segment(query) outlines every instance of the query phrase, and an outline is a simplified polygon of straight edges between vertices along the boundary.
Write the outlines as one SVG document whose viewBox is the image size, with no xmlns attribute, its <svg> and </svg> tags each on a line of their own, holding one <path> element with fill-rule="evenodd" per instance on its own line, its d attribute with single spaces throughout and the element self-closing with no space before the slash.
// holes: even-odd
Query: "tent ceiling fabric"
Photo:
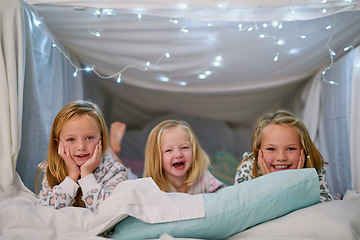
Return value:
<svg viewBox="0 0 360 240">
<path fill-rule="evenodd" d="M 139 106 L 160 111 L 189 112 L 198 113 L 205 110 L 205 117 L 219 111 L 215 118 L 233 122 L 251 112 L 258 111 L 251 116 L 258 116 L 261 111 L 265 111 L 272 101 L 284 100 L 316 73 L 331 66 L 331 62 L 346 54 L 345 47 L 360 45 L 360 19 L 359 4 L 340 1 L 325 2 L 322 6 L 321 1 L 289 1 L 248 1 L 127 1 L 55 1 L 27 0 L 39 12 L 39 20 L 45 22 L 49 29 L 60 42 L 85 66 L 93 67 L 103 81 L 108 81 L 108 94 Z M 203 106 L 206 102 L 213 105 L 207 111 Z M 182 4 L 187 4 L 185 9 L 178 8 Z M 247 108 L 240 106 L 245 100 Z M 181 106 L 177 106 L 178 101 L 182 101 Z M 263 108 L 255 105 L 263 103 Z M 116 82 L 120 75 L 121 83 Z M 195 104 L 200 98 L 202 103 Z"/>
</svg>

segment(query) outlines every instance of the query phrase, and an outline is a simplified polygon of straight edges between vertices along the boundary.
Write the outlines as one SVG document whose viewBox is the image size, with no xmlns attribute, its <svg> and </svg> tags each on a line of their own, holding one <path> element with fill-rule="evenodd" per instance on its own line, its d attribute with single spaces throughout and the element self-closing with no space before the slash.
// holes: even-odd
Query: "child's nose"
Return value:
<svg viewBox="0 0 360 240">
<path fill-rule="evenodd" d="M 279 151 L 277 156 L 278 160 L 283 161 L 287 160 L 287 156 L 285 151 Z"/>
<path fill-rule="evenodd" d="M 77 145 L 78 150 L 85 150 L 86 148 L 86 146 L 85 141 L 79 140 L 78 143 L 78 147 Z"/>
<path fill-rule="evenodd" d="M 182 149 L 176 149 L 178 150 L 174 150 L 176 151 L 174 152 L 176 157 L 180 157 L 184 155 L 183 154 L 181 150 Z"/>
</svg>

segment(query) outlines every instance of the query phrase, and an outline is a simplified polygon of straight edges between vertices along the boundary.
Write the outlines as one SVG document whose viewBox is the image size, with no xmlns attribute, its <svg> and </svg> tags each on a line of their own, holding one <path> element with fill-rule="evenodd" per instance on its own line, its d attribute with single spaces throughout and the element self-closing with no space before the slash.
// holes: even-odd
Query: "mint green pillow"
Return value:
<svg viewBox="0 0 360 240">
<path fill-rule="evenodd" d="M 223 239 L 255 225 L 284 215 L 298 209 L 303 208 L 318 203 L 320 198 L 320 192 L 318 176 L 316 170 L 312 168 L 292 170 L 287 170 L 269 174 L 257 178 L 240 184 L 227 187 L 217 193 L 203 194 L 205 212 L 206 216 L 202 218 L 171 222 L 150 224 L 129 216 L 115 225 L 114 230 L 114 234 L 109 238 L 116 239 L 155 239 L 159 238 L 164 234 L 168 234 L 174 237 L 181 238 Z"/>
</svg>

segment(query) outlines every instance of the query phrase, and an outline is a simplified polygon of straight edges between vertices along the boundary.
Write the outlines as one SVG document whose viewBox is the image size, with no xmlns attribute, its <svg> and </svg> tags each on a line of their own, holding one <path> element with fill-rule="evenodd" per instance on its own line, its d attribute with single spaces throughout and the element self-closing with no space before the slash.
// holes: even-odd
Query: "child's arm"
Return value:
<svg viewBox="0 0 360 240">
<path fill-rule="evenodd" d="M 63 182 L 58 185 L 55 185 L 52 189 L 49 185 L 45 176 L 42 182 L 42 189 L 38 195 L 36 202 L 36 205 L 45 206 L 51 207 L 57 209 L 62 208 L 73 205 L 75 201 L 74 198 L 76 194 L 79 187 L 70 177 L 66 177 Z"/>
<path fill-rule="evenodd" d="M 123 165 L 118 162 L 114 160 L 110 153 L 106 152 L 103 157 L 102 162 L 99 167 L 95 169 L 94 173 L 88 175 L 84 178 L 81 178 L 78 182 L 82 189 L 83 195 L 82 199 L 85 203 L 86 207 L 92 211 L 94 211 L 100 203 L 109 197 L 113 192 L 118 184 L 126 180 L 127 180 L 127 169 Z"/>
<path fill-rule="evenodd" d="M 326 169 L 324 165 L 320 170 L 319 175 L 318 173 L 319 178 L 320 190 L 320 202 L 325 202 L 334 200 L 333 196 L 331 195 L 327 185 L 326 176 Z"/>
<path fill-rule="evenodd" d="M 244 153 L 242 162 L 241 163 L 236 173 L 234 181 L 234 185 L 235 185 L 242 182 L 253 179 L 254 178 L 252 174 L 253 164 L 253 157 L 250 157 L 249 159 L 248 153 Z M 245 159 L 246 158 L 248 159 Z"/>
</svg>

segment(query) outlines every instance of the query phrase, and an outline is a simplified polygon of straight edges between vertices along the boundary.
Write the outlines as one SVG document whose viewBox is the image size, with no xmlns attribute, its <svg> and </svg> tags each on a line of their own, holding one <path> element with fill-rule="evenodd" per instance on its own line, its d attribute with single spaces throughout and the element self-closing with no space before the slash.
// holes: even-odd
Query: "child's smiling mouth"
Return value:
<svg viewBox="0 0 360 240">
<path fill-rule="evenodd" d="M 76 155 L 75 154 L 76 158 L 82 159 L 87 157 L 91 154 L 78 154 L 80 155 Z"/>
<path fill-rule="evenodd" d="M 273 168 L 278 169 L 286 169 L 290 168 L 291 165 L 272 165 Z"/>
<path fill-rule="evenodd" d="M 184 161 L 180 161 L 182 162 L 177 162 L 172 164 L 172 166 L 176 169 L 182 169 L 184 167 L 185 163 Z"/>
</svg>

